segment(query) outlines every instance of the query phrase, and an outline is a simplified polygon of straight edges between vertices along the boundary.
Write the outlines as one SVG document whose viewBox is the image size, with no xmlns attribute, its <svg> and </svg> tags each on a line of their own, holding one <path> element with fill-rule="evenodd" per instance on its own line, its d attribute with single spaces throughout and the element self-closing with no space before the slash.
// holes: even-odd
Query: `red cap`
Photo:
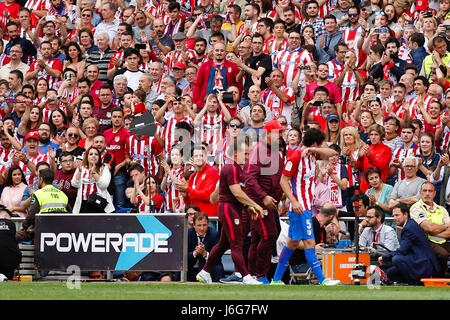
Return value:
<svg viewBox="0 0 450 320">
<path fill-rule="evenodd" d="M 276 131 L 281 131 L 286 129 L 280 125 L 276 119 L 268 121 L 266 124 L 265 124 L 263 129 L 265 132 Z"/>
<path fill-rule="evenodd" d="M 417 0 L 416 5 L 416 10 L 419 11 L 424 11 L 428 10 L 428 0 Z"/>
<path fill-rule="evenodd" d="M 39 139 L 38 135 L 36 131 L 32 131 L 30 132 L 25 136 L 24 141 L 24 142 L 28 140 L 29 139 L 34 139 L 39 140 Z"/>
<path fill-rule="evenodd" d="M 181 62 L 178 62 L 174 64 L 173 67 L 174 68 L 182 69 L 186 69 L 186 65 L 185 64 Z"/>
</svg>

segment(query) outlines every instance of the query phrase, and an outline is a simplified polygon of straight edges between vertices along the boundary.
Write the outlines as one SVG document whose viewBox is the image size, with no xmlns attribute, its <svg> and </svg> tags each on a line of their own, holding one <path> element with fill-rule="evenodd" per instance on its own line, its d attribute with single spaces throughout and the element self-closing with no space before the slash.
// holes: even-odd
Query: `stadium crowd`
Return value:
<svg viewBox="0 0 450 320">
<path fill-rule="evenodd" d="M 411 217 L 421 225 L 440 261 L 447 261 L 449 253 L 450 157 L 449 149 L 450 131 L 450 0 L 374 0 L 362 2 L 349 0 L 250 0 L 160 0 L 7 0 L 0 4 L 0 24 L 2 28 L 0 64 L 0 114 L 2 122 L 0 164 L 1 202 L 13 215 L 27 218 L 25 227 L 33 227 L 32 214 L 46 211 L 43 206 L 36 208 L 32 195 L 41 187 L 39 175 L 42 169 L 49 168 L 54 172 L 53 185 L 66 194 L 69 211 L 76 213 L 101 212 L 183 212 L 195 206 L 210 217 L 217 217 L 225 197 L 219 186 L 226 163 L 235 162 L 233 150 L 245 153 L 241 186 L 248 197 L 240 203 L 255 215 L 264 213 L 275 222 L 253 245 L 270 249 L 280 233 L 279 216 L 310 209 L 316 217 L 324 203 L 329 202 L 337 208 L 340 216 L 355 216 L 352 201 L 356 188 L 389 218 L 398 204 L 412 206 L 421 201 L 421 187 L 426 180 L 435 187 L 434 202 L 420 203 L 425 210 L 412 211 Z M 256 180 L 251 162 L 254 150 L 269 154 L 275 141 L 278 167 L 268 178 Z M 154 136 L 135 131 L 134 122 L 150 113 L 157 127 Z M 234 146 L 242 136 L 248 146 L 246 150 Z M 29 233 L 23 228 L 18 239 L 29 240 Z M 302 179 L 289 179 L 297 169 Z M 266 268 L 257 274 L 259 278 L 267 277 Z M 334 235 L 344 226 L 335 223 Z M 260 256 L 251 245 L 250 255 Z M 253 222 L 246 222 L 254 235 Z M 232 178 L 236 171 L 226 171 Z M 442 210 L 432 211 L 437 204 Z M 384 223 L 396 227 L 391 220 Z"/>
</svg>

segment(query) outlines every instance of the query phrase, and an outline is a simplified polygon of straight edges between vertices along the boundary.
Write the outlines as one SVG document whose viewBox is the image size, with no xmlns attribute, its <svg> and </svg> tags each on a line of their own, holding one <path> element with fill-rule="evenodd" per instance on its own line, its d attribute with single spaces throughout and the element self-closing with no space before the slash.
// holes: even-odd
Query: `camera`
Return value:
<svg viewBox="0 0 450 320">
<path fill-rule="evenodd" d="M 373 101 L 376 100 L 377 96 L 376 94 L 367 94 L 367 98 L 369 101 Z"/>
<path fill-rule="evenodd" d="M 175 99 L 176 101 L 181 102 L 182 101 L 182 97 L 181 96 L 177 96 Z"/>
<path fill-rule="evenodd" d="M 223 92 L 223 94 L 222 99 L 223 103 L 233 103 L 234 99 L 233 101 L 233 93 L 231 92 Z"/>
<path fill-rule="evenodd" d="M 312 104 L 314 105 L 312 106 L 319 107 L 324 103 L 321 101 L 316 101 Z"/>
<path fill-rule="evenodd" d="M 351 277 L 354 281 L 355 279 L 355 284 L 359 284 L 360 283 L 360 279 L 366 279 L 366 266 L 363 264 L 357 264 L 351 272 Z"/>
<path fill-rule="evenodd" d="M 380 34 L 388 33 L 388 29 L 385 27 L 381 27 L 383 28 L 377 28 L 376 31 L 379 35 Z"/>
<path fill-rule="evenodd" d="M 135 49 L 139 50 L 143 49 L 141 50 L 144 50 L 146 49 L 146 44 L 135 44 Z"/>
<path fill-rule="evenodd" d="M 64 80 L 68 80 L 72 79 L 72 75 L 69 71 L 68 73 L 66 73 L 64 77 L 66 79 Z"/>
<path fill-rule="evenodd" d="M 434 16 L 433 15 L 431 11 L 426 11 L 424 17 L 427 18 Z"/>
<path fill-rule="evenodd" d="M 311 67 L 309 66 L 300 66 L 299 68 L 302 70 L 311 70 Z"/>
</svg>

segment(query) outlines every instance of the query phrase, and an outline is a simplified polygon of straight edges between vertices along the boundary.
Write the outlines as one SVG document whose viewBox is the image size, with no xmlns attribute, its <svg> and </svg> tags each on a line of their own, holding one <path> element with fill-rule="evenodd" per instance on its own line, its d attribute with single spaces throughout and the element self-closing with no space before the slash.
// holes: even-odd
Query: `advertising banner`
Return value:
<svg viewBox="0 0 450 320">
<path fill-rule="evenodd" d="M 35 261 L 38 268 L 46 270 L 66 270 L 68 266 L 75 265 L 79 266 L 80 270 L 113 270 L 124 271 L 128 270 L 145 271 L 180 271 L 183 267 L 184 224 L 185 220 L 183 214 L 155 214 L 149 215 L 137 214 L 37 214 L 36 219 L 35 242 Z"/>
</svg>

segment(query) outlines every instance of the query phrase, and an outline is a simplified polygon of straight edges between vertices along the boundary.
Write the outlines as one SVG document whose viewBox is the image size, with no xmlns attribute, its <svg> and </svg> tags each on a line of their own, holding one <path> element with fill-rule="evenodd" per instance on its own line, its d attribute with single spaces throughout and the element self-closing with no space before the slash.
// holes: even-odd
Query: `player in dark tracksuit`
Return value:
<svg viewBox="0 0 450 320">
<path fill-rule="evenodd" d="M 263 218 L 259 217 L 255 220 L 250 220 L 250 230 L 252 235 L 248 258 L 249 272 L 259 280 L 265 284 L 269 284 L 267 277 L 269 272 L 271 263 L 272 249 L 278 237 L 280 230 L 279 218 L 277 208 L 278 204 L 281 199 L 283 192 L 280 185 L 280 180 L 284 164 L 284 160 L 279 151 L 279 142 L 283 128 L 278 123 L 275 119 L 265 123 L 264 130 L 266 137 L 260 140 L 251 151 L 249 158 L 244 168 L 245 185 L 244 192 L 253 200 L 267 211 L 267 215 Z"/>
<path fill-rule="evenodd" d="M 243 233 L 241 221 L 241 214 L 243 210 L 248 210 L 252 216 L 263 215 L 263 208 L 250 199 L 241 189 L 244 180 L 242 167 L 245 162 L 245 155 L 248 154 L 248 143 L 244 141 L 240 142 L 243 148 L 238 151 L 237 144 L 232 145 L 233 157 L 223 167 L 220 175 L 219 192 L 218 216 L 222 226 L 220 238 L 218 242 L 210 252 L 206 264 L 197 276 L 198 280 L 209 284 L 210 274 L 214 267 L 220 262 L 222 257 L 226 250 L 231 249 L 231 255 L 235 266 L 235 270 L 242 275 L 244 284 L 262 284 L 251 277 L 246 267 L 243 255 L 243 247 L 244 239 L 247 233 Z"/>
</svg>

